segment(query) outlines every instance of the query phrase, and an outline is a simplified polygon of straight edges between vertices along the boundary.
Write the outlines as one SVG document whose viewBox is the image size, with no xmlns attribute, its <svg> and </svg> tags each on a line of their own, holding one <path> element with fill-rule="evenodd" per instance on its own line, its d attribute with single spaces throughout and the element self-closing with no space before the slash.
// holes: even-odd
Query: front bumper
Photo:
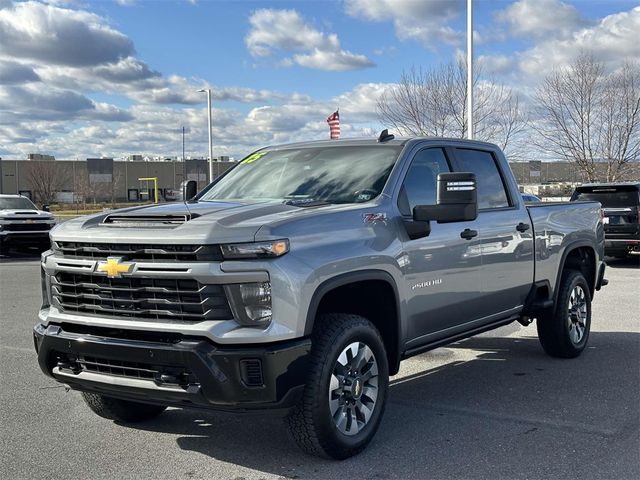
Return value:
<svg viewBox="0 0 640 480">
<path fill-rule="evenodd" d="M 266 345 L 222 348 L 205 339 L 196 337 L 170 338 L 149 337 L 144 339 L 145 332 L 139 332 L 140 339 L 130 332 L 123 338 L 110 337 L 99 329 L 86 333 L 66 331 L 69 327 L 50 324 L 46 326 L 39 323 L 34 328 L 34 343 L 40 367 L 45 374 L 74 389 L 134 401 L 184 407 L 200 407 L 223 410 L 247 410 L 291 407 L 299 398 L 306 377 L 308 356 L 311 346 L 310 339 L 301 339 Z"/>
</svg>

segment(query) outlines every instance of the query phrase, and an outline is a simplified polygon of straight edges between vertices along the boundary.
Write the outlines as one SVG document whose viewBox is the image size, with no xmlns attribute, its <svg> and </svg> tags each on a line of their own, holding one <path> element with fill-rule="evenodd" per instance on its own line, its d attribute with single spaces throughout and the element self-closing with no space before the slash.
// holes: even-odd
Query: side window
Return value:
<svg viewBox="0 0 640 480">
<path fill-rule="evenodd" d="M 504 183 L 492 154 L 490 152 L 484 151 L 465 149 L 456 149 L 456 162 L 461 172 L 470 172 L 475 173 L 476 177 L 478 193 L 478 203 L 479 209 L 498 208 L 510 206 Z"/>
<path fill-rule="evenodd" d="M 428 148 L 418 152 L 414 157 L 404 180 L 403 187 L 399 201 L 399 210 L 405 215 L 410 215 L 416 205 L 434 205 L 436 202 L 436 189 L 437 175 L 442 172 L 449 172 L 450 170 L 443 150 L 439 148 Z"/>
</svg>

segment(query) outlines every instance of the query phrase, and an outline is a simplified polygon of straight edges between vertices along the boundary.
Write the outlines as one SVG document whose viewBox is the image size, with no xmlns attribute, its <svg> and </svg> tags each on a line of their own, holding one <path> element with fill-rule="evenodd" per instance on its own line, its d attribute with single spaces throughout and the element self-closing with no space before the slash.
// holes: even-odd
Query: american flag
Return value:
<svg viewBox="0 0 640 480">
<path fill-rule="evenodd" d="M 339 111 L 337 110 L 327 118 L 327 122 L 330 128 L 330 139 L 340 139 L 340 126 Z"/>
</svg>

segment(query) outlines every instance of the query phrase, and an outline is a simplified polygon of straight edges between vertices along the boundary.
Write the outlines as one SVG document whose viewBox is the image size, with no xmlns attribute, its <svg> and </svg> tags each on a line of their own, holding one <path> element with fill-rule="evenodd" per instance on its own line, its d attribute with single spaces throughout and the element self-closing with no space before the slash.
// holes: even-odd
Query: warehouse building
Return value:
<svg viewBox="0 0 640 480">
<path fill-rule="evenodd" d="M 184 180 L 194 180 L 198 182 L 198 190 L 209 184 L 208 163 L 206 159 L 180 160 L 143 160 L 138 156 L 131 156 L 135 160 L 118 161 L 108 158 L 89 158 L 81 161 L 44 159 L 35 157 L 31 160 L 18 160 L 0 159 L 0 193 L 11 194 L 20 193 L 38 201 L 38 191 L 48 189 L 57 192 L 55 201 L 63 203 L 86 202 L 132 202 L 153 199 L 153 182 L 140 178 L 157 178 L 160 200 L 170 199 L 172 190 L 177 191 Z M 569 187 L 585 180 L 573 164 L 566 162 L 550 162 L 530 161 L 526 162 L 511 162 L 510 164 L 518 183 L 532 193 L 545 194 L 549 189 L 549 184 L 562 184 Z M 640 162 L 632 162 L 622 180 L 640 180 Z M 235 164 L 225 157 L 220 161 L 214 162 L 214 178 L 223 173 Z M 606 164 L 601 164 L 600 169 L 604 179 Z"/>
<path fill-rule="evenodd" d="M 109 158 L 90 158 L 81 161 L 67 160 L 44 161 L 38 160 L 0 160 L 0 193 L 9 194 L 19 193 L 38 200 L 38 191 L 46 187 L 57 192 L 56 201 L 64 203 L 83 202 L 116 202 L 139 201 L 153 199 L 153 182 L 139 178 L 156 178 L 161 200 L 167 197 L 169 191 L 178 189 L 184 180 L 197 180 L 199 190 L 209 183 L 208 161 L 203 159 L 180 161 L 115 161 Z M 216 162 L 214 164 L 214 178 L 233 166 L 234 162 L 226 161 Z"/>
</svg>

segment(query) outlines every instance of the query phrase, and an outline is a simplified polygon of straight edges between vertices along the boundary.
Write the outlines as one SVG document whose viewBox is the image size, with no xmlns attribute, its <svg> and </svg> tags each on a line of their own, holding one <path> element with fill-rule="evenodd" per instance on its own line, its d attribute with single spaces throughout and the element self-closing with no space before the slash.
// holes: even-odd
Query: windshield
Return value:
<svg viewBox="0 0 640 480">
<path fill-rule="evenodd" d="M 203 201 L 230 200 L 253 201 L 278 200 L 296 202 L 356 203 L 371 200 L 380 194 L 402 147 L 398 146 L 378 146 L 369 147 L 357 146 L 324 147 L 277 150 L 262 150 L 246 158 L 199 199 Z"/>
<path fill-rule="evenodd" d="M 31 201 L 24 197 L 15 197 L 1 198 L 0 196 L 0 210 L 9 209 L 36 209 L 35 205 Z"/>
<path fill-rule="evenodd" d="M 576 191 L 573 196 L 572 200 L 585 201 L 596 201 L 601 203 L 602 207 L 607 208 L 617 208 L 634 207 L 640 205 L 640 198 L 637 189 L 603 188 L 601 189 L 586 191 Z"/>
</svg>

